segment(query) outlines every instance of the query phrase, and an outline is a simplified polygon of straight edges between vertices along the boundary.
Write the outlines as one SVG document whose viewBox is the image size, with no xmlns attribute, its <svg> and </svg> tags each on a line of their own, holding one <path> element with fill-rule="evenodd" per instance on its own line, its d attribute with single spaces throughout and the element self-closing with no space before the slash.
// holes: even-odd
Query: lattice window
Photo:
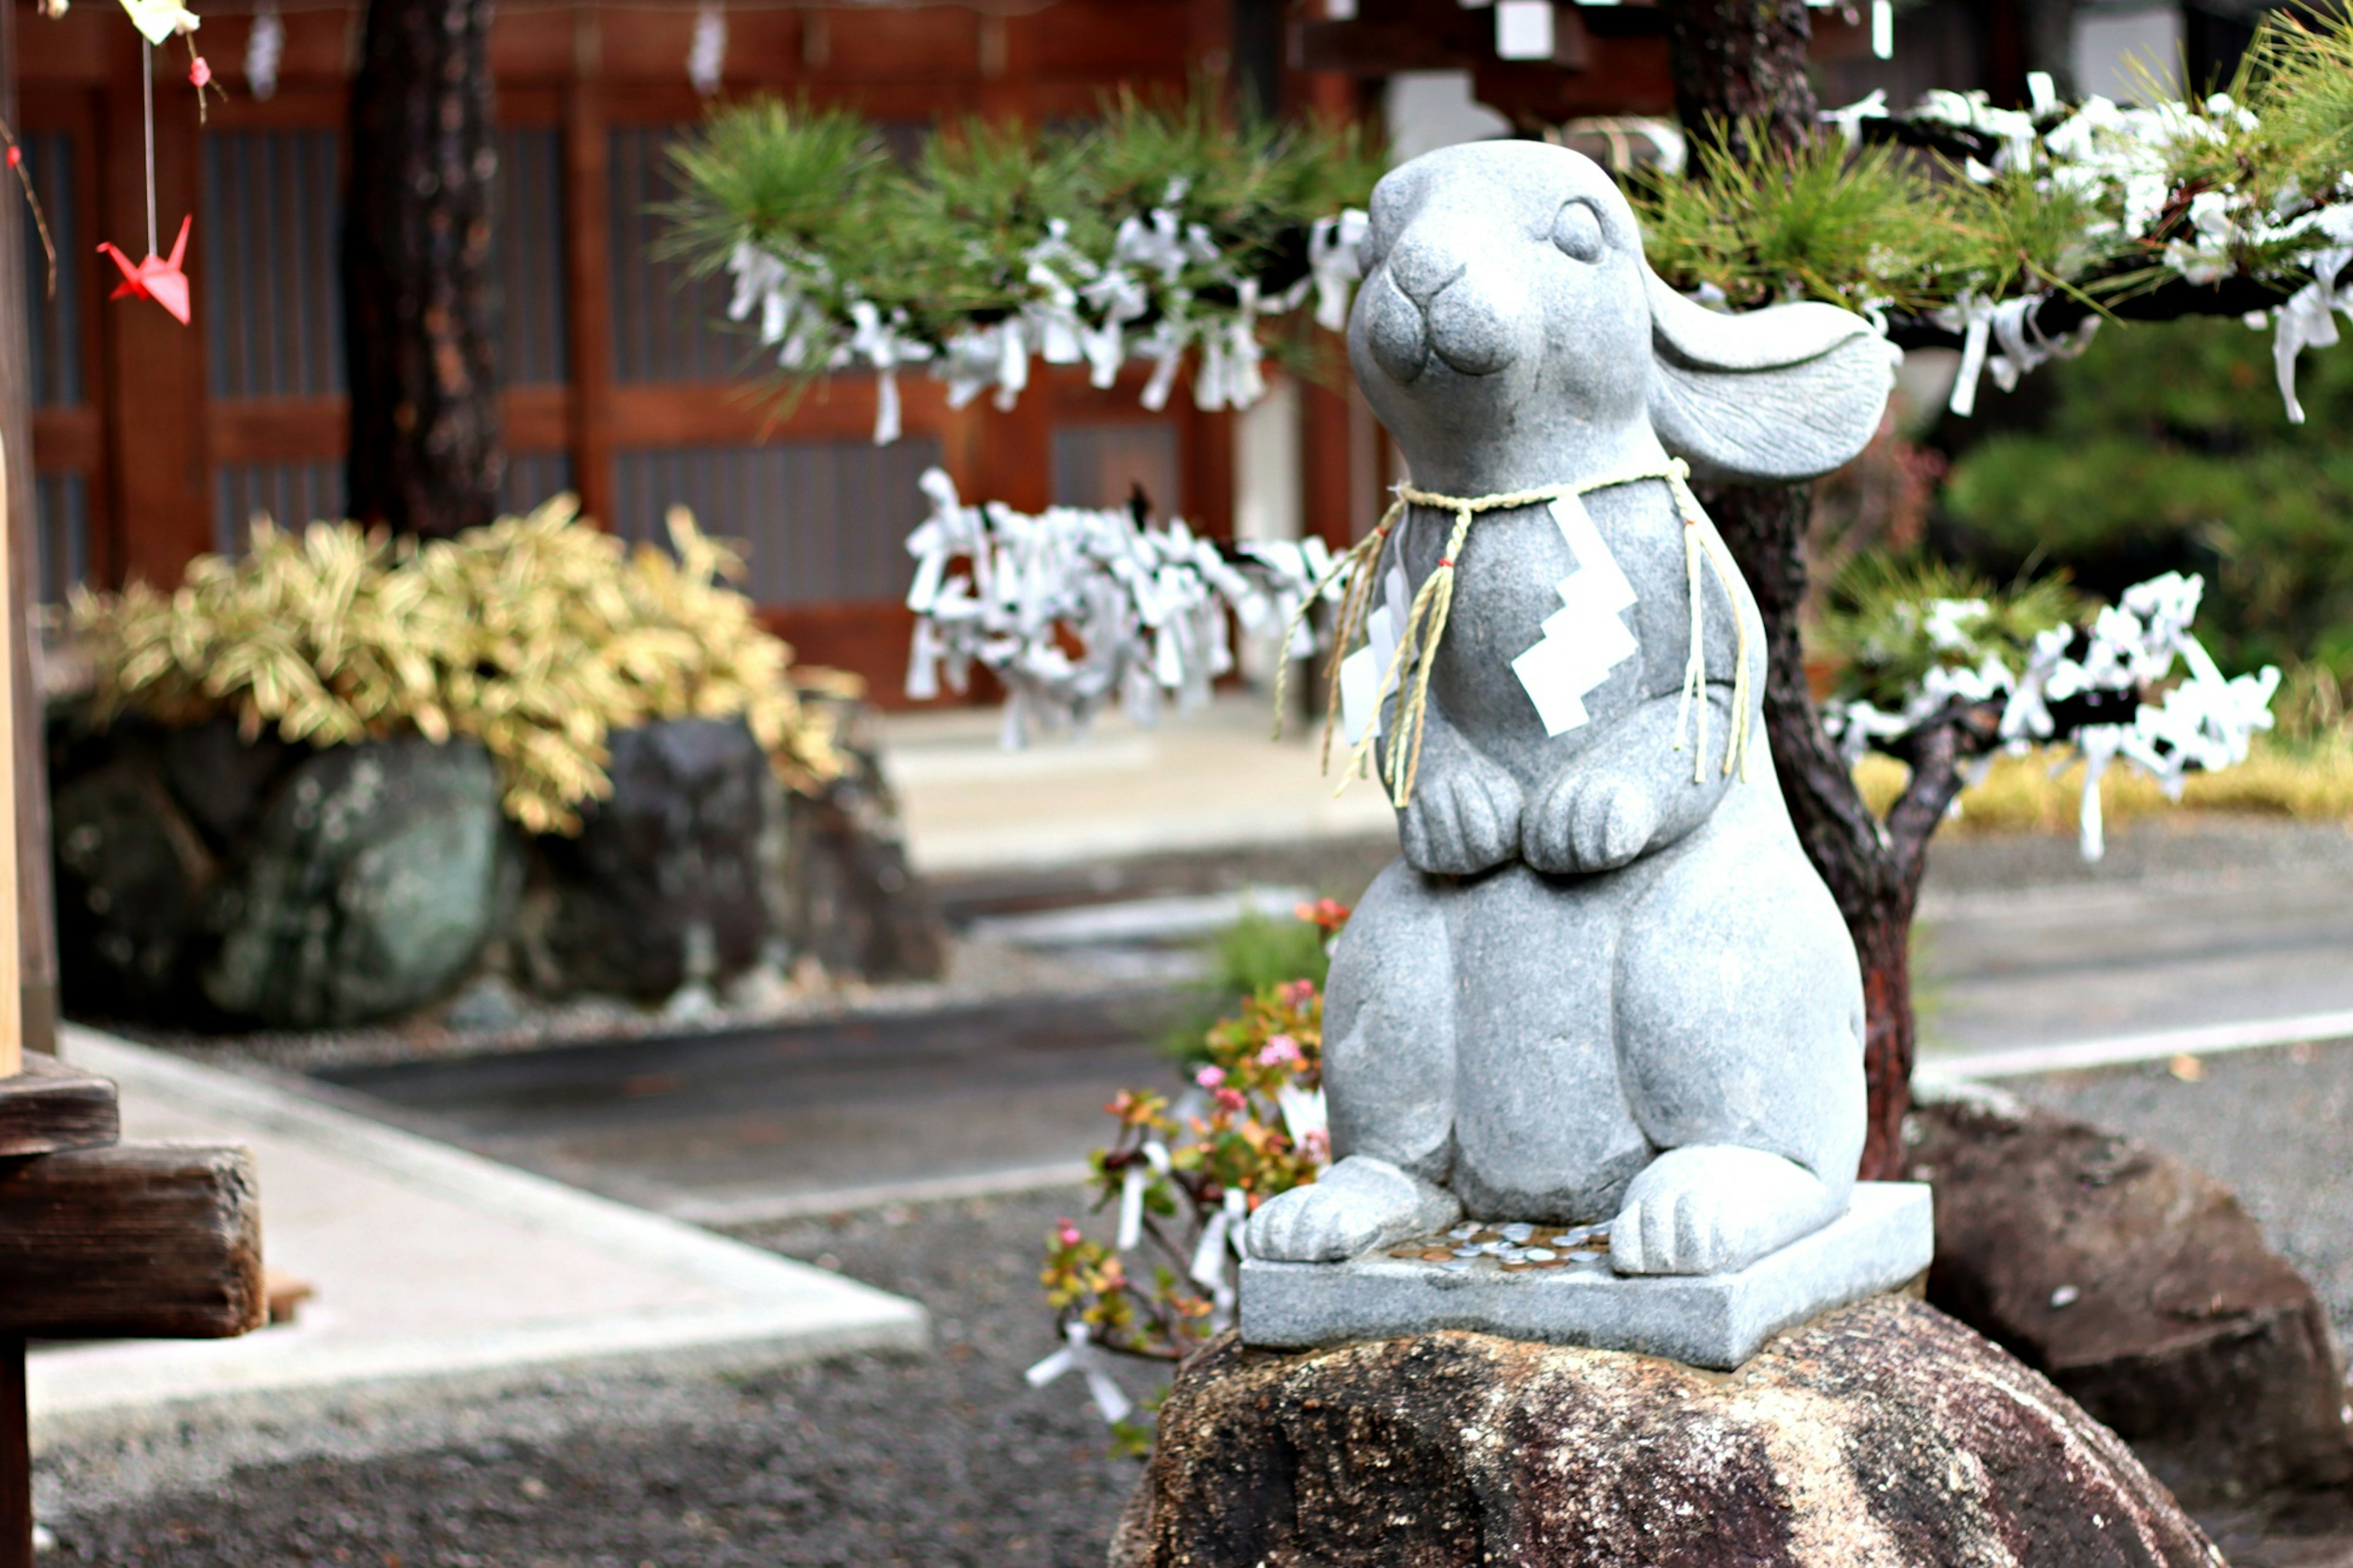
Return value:
<svg viewBox="0 0 2353 1568">
<path fill-rule="evenodd" d="M 617 454 L 616 530 L 632 540 L 664 539 L 663 519 L 671 504 L 687 504 L 706 531 L 748 543 L 752 597 L 767 605 L 899 598 L 913 577 L 903 539 L 926 510 L 916 482 L 923 470 L 941 460 L 937 440 L 912 436 L 881 449 L 863 440 L 779 441 L 768 445 L 658 450 L 625 449 Z"/>
</svg>

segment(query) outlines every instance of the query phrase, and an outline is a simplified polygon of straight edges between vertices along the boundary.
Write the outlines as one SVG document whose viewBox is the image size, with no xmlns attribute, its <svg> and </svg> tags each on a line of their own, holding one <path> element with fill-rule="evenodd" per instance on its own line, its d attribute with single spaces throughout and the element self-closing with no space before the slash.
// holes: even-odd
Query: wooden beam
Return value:
<svg viewBox="0 0 2353 1568">
<path fill-rule="evenodd" d="M 0 1335 L 0 1568 L 34 1568 L 36 1557 L 33 1542 L 34 1518 L 31 1503 L 29 1428 L 24 1337 Z"/>
<path fill-rule="evenodd" d="M 571 370 L 570 437 L 575 484 L 586 515 L 608 526 L 615 496 L 610 401 L 613 386 L 609 245 L 608 131 L 603 96 L 601 14 L 586 5 L 573 15 L 574 79 L 565 88 L 563 145 L 565 255 Z"/>
<path fill-rule="evenodd" d="M 37 569 L 28 404 L 30 352 L 25 307 L 23 208 L 12 199 L 0 224 L 0 692 L 9 705 L 0 722 L 0 1079 L 20 1071 L 24 1047 L 54 1050 L 57 972 L 48 877 L 48 816 L 40 700 L 28 654 L 34 634 L 33 598 Z M 16 119 L 16 15 L 12 5 L 0 32 L 0 111 Z"/>
<path fill-rule="evenodd" d="M 114 1144 L 120 1137 L 119 1099 L 112 1081 L 75 1068 L 37 1052 L 25 1058 L 23 1070 L 12 1077 L 0 1078 L 0 1158 L 26 1156 Z"/>
<path fill-rule="evenodd" d="M 0 1334 L 44 1338 L 225 1338 L 261 1326 L 266 1318 L 258 1194 L 251 1155 L 245 1148 L 167 1144 L 119 1144 L 112 1147 L 52 1154 L 0 1164 Z"/>
<path fill-rule="evenodd" d="M 107 421 L 111 494 L 124 522 L 125 572 L 158 584 L 177 584 L 186 562 L 214 547 L 213 518 L 201 422 L 190 416 L 206 403 L 204 277 L 215 238 L 199 228 L 193 235 L 185 265 L 199 305 L 193 325 L 184 326 L 149 300 L 107 301 L 92 290 L 86 307 L 103 318 L 106 350 L 102 393 Z M 90 238 L 113 241 L 134 258 L 146 250 L 146 170 L 142 105 L 141 39 L 134 30 L 110 29 L 114 66 L 105 93 L 97 155 L 104 174 Z M 196 205 L 199 137 L 185 130 L 193 104 L 170 57 L 156 52 L 155 110 L 158 126 L 178 128 L 156 138 L 158 247 L 168 251 L 182 218 Z"/>
<path fill-rule="evenodd" d="M 203 410 L 206 441 L 213 461 L 220 465 L 340 460 L 348 440 L 348 399 L 341 394 L 317 395 L 213 400 Z M 500 401 L 509 449 L 518 451 L 563 450 L 568 442 L 570 392 L 564 386 L 525 386 L 504 389 Z M 46 431 L 45 415 L 36 418 L 37 442 Z M 65 437 L 52 436 L 60 450 L 68 449 Z M 48 444 L 40 447 L 47 468 Z M 74 466 L 61 458 L 54 467 Z"/>
</svg>

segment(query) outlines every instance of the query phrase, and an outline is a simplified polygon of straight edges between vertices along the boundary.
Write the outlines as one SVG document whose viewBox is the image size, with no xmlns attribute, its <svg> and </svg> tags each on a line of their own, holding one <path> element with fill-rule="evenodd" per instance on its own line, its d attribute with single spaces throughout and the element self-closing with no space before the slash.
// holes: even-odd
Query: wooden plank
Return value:
<svg viewBox="0 0 2353 1568">
<path fill-rule="evenodd" d="M 0 1078 L 0 1157 L 16 1157 L 111 1145 L 120 1140 L 119 1098 L 112 1081 L 71 1067 L 52 1057 L 35 1053 L 25 1056 L 22 1069 L 13 1077 Z"/>
<path fill-rule="evenodd" d="M 30 415 L 32 447 L 37 473 L 70 472 L 91 473 L 102 463 L 103 434 L 97 409 L 88 405 L 38 408 Z"/>
<path fill-rule="evenodd" d="M 9 199 L 0 229 L 0 524 L 6 530 L 0 558 L 0 688 L 10 706 L 0 727 L 0 1080 L 20 1072 L 26 1043 L 46 1050 L 54 1047 L 56 970 L 49 931 L 47 813 L 39 702 L 26 650 L 33 632 L 31 593 L 38 573 L 28 409 L 30 354 L 25 303 L 23 206 Z M 13 6 L 0 31 L 0 113 L 16 117 L 16 18 Z M 35 874 L 20 877 L 20 864 Z"/>
<path fill-rule="evenodd" d="M 614 498 L 610 402 L 614 367 L 609 257 L 608 131 L 603 91 L 596 79 L 601 71 L 600 13 L 585 7 L 573 16 L 575 79 L 566 87 L 563 145 L 565 239 L 571 377 L 570 438 L 575 486 L 589 518 L 609 519 Z"/>
<path fill-rule="evenodd" d="M 311 396 L 225 399 L 209 401 L 204 414 L 207 448 L 214 462 L 224 465 L 338 460 L 344 454 L 348 435 L 348 399 L 341 394 Z M 562 450 L 568 443 L 571 393 L 563 385 L 508 388 L 501 397 L 501 416 L 507 426 L 507 446 L 517 451 Z M 49 463 L 49 447 L 42 447 L 43 468 L 74 466 L 68 462 Z M 46 415 L 36 419 L 37 437 Z"/>
<path fill-rule="evenodd" d="M 913 706 L 904 695 L 904 679 L 915 614 L 900 602 L 888 600 L 764 607 L 759 613 L 763 625 L 792 645 L 795 666 L 818 666 L 849 671 L 866 680 L 870 698 L 880 707 L 894 710 Z"/>
<path fill-rule="evenodd" d="M 25 1342 L 22 1336 L 0 1336 L 0 1568 L 34 1568 L 33 1528 L 35 1522 L 31 1499 L 29 1432 Z"/>
<path fill-rule="evenodd" d="M 871 437 L 875 408 L 875 380 L 871 375 L 845 374 L 812 384 L 787 414 L 781 412 L 776 387 L 756 382 L 644 384 L 615 386 L 609 395 L 612 426 L 621 444 L 633 448 L 736 445 L 784 439 L 866 439 Z M 908 434 L 928 434 L 947 422 L 944 384 L 916 370 L 900 374 L 903 427 Z"/>
<path fill-rule="evenodd" d="M 107 1148 L 47 1155 L 0 1165 L 0 1333 L 43 1338 L 224 1338 L 259 1328 L 266 1319 L 258 1194 L 251 1155 L 242 1147 L 120 1143 Z"/>
<path fill-rule="evenodd" d="M 201 421 L 190 416 L 205 404 L 203 277 L 214 238 L 200 230 L 192 237 L 186 264 L 198 306 L 193 326 L 184 326 L 147 300 L 105 300 L 94 290 L 87 307 L 103 317 L 106 349 L 103 387 L 112 498 L 124 524 L 126 573 L 164 586 L 177 584 L 186 562 L 214 548 L 213 522 Z M 118 26 L 114 32 L 115 68 L 107 89 L 98 153 L 103 174 L 91 241 L 111 240 L 135 258 L 146 248 L 146 206 L 139 36 Z M 182 132 L 156 137 L 158 246 L 168 251 L 183 216 L 196 205 L 198 138 Z M 195 108 L 185 83 L 159 50 L 155 76 L 157 125 L 185 127 Z"/>
</svg>

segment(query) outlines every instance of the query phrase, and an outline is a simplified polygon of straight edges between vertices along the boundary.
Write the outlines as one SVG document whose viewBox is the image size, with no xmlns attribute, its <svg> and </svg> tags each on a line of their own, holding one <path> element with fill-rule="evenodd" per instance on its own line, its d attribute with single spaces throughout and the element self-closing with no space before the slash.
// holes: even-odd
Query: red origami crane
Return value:
<svg viewBox="0 0 2353 1568">
<path fill-rule="evenodd" d="M 181 268 L 192 224 L 192 214 L 185 218 L 168 258 L 160 258 L 152 252 L 134 266 L 121 249 L 111 242 L 101 242 L 98 250 L 112 258 L 124 279 L 109 298 L 142 297 L 152 299 L 185 326 L 191 321 L 191 283 Z"/>
</svg>

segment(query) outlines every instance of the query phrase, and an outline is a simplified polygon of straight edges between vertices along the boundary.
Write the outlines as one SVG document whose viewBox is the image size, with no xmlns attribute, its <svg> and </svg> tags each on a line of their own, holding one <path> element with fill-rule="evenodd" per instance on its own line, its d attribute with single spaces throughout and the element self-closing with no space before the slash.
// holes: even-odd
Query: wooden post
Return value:
<svg viewBox="0 0 2353 1568">
<path fill-rule="evenodd" d="M 615 476 L 610 405 L 613 382 L 607 172 L 608 129 L 600 85 L 602 35 L 597 9 L 584 5 L 574 16 L 574 74 L 564 89 L 563 167 L 565 183 L 564 249 L 567 275 L 573 421 L 570 436 L 575 485 L 586 514 L 608 531 L 614 530 Z"/>
<path fill-rule="evenodd" d="M 33 1568 L 35 1558 L 33 1540 L 34 1522 L 29 1482 L 30 1460 L 25 1338 L 20 1335 L 0 1336 L 0 1568 Z"/>
<path fill-rule="evenodd" d="M 8 830 L 0 832 L 0 889 L 12 895 L 0 900 L 0 1001 L 20 996 L 19 907 L 13 894 L 17 886 L 17 836 L 14 829 L 17 816 L 15 723 L 0 724 L 0 821 Z M 21 1007 L 0 1005 L 0 1080 L 20 1074 L 23 1067 L 23 1019 Z M 0 636 L 0 694 L 15 692 L 16 636 Z M 12 605 L 15 598 L 9 550 L 0 547 L 0 605 Z M 5 429 L 0 429 L 0 498 L 8 494 L 9 455 Z M 17 532 L 13 507 L 7 519 L 8 533 Z M 16 387 L 0 390 L 0 396 L 8 396 Z M 13 615 L 5 621 L 13 633 Z"/>
<path fill-rule="evenodd" d="M 48 821 L 40 700 L 29 658 L 37 555 L 33 516 L 32 451 L 27 398 L 29 355 L 23 265 L 26 215 L 16 192 L 0 203 L 0 700 L 9 704 L 0 724 L 0 898 L 7 905 L 0 921 L 0 1079 L 18 1071 L 24 1049 L 55 1052 L 57 968 L 48 858 Z M 0 108 L 12 128 L 17 124 L 16 6 L 0 7 Z"/>
</svg>

